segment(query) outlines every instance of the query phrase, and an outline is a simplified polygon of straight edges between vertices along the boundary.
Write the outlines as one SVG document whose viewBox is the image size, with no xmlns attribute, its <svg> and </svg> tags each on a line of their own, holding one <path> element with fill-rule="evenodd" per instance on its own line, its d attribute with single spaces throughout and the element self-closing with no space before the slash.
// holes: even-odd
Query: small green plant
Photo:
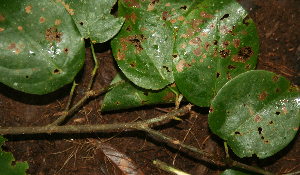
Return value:
<svg viewBox="0 0 300 175">
<path fill-rule="evenodd" d="M 114 18 L 109 12 L 116 0 L 83 1 L 79 2 L 64 0 L 55 1 L 25 1 L 21 4 L 17 3 L 6 2 L 0 6 L 0 43 L 0 73 L 7 76 L 0 77 L 0 81 L 13 88 L 27 93 L 42 94 L 51 92 L 72 81 L 84 63 L 84 38 L 89 38 L 92 43 L 101 43 L 111 39 L 111 45 L 114 57 L 122 71 L 114 79 L 110 90 L 106 95 L 100 111 L 115 110 L 160 103 L 178 102 L 180 94 L 188 101 L 200 107 L 210 107 L 209 124 L 212 131 L 227 142 L 235 154 L 241 157 L 251 157 L 254 153 L 260 158 L 265 158 L 273 155 L 291 142 L 298 130 L 300 121 L 299 112 L 299 94 L 294 86 L 285 78 L 270 72 L 254 70 L 256 65 L 259 46 L 257 32 L 254 24 L 244 9 L 234 0 L 173 1 L 169 0 L 132 1 L 122 0 L 118 1 L 118 18 Z M 58 121 L 36 132 L 57 132 L 61 121 L 78 106 L 76 105 L 60 117 Z M 162 136 L 148 128 L 148 124 L 154 121 L 148 121 L 141 125 L 113 126 L 117 128 L 136 128 L 160 136 Z M 84 99 L 101 92 L 88 90 Z M 0 133 L 6 134 L 10 131 L 0 129 Z M 169 116 L 158 120 L 174 118 Z M 227 174 L 236 170 L 226 170 Z M 47 130 L 52 127 L 56 129 Z"/>
</svg>

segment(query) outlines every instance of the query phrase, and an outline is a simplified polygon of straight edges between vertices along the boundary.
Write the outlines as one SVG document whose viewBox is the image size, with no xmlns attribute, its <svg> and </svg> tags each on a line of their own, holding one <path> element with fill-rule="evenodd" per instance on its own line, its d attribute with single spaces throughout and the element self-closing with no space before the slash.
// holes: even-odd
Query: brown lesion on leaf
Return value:
<svg viewBox="0 0 300 175">
<path fill-rule="evenodd" d="M 2 28 L 0 28 L 0 32 L 4 31 L 4 29 Z"/>
<path fill-rule="evenodd" d="M 197 27 L 204 22 L 202 22 L 202 19 L 201 19 L 192 19 L 191 23 L 192 25 L 193 31 L 196 32 L 200 32 L 201 30 L 201 29 Z"/>
<path fill-rule="evenodd" d="M 233 41 L 232 42 L 235 48 L 238 48 L 240 44 L 240 39 L 233 39 Z"/>
<path fill-rule="evenodd" d="M 194 33 L 192 29 L 191 28 L 187 28 L 187 33 L 186 34 L 182 34 L 180 37 L 180 38 L 183 37 L 186 39 L 186 38 L 190 38 L 195 35 L 194 34 Z"/>
<path fill-rule="evenodd" d="M 137 17 L 136 15 L 133 11 L 131 15 L 130 14 L 126 14 L 125 17 L 125 21 L 126 21 L 130 19 L 134 24 L 136 22 L 134 21 L 138 18 Z"/>
<path fill-rule="evenodd" d="M 243 30 L 240 32 L 244 35 L 246 35 L 248 33 L 244 30 Z"/>
<path fill-rule="evenodd" d="M 169 17 L 171 17 L 171 15 L 169 13 L 169 11 L 163 11 L 161 15 L 162 15 L 162 19 L 166 21 L 167 21 Z"/>
<path fill-rule="evenodd" d="M 251 66 L 252 65 L 249 64 L 245 65 L 245 69 L 249 69 Z"/>
<path fill-rule="evenodd" d="M 225 48 L 229 46 L 230 42 L 231 41 L 223 41 L 222 43 L 222 47 Z"/>
<path fill-rule="evenodd" d="M 252 47 L 250 46 L 245 46 L 241 48 L 239 48 L 239 50 L 238 55 L 233 55 L 231 59 L 232 61 L 237 62 L 245 63 L 253 54 L 254 56 L 254 52 L 252 51 Z"/>
<path fill-rule="evenodd" d="M 211 14 L 207 14 L 207 12 L 206 11 L 202 11 L 201 10 L 200 15 L 202 18 L 207 18 L 214 19 L 215 17 Z"/>
<path fill-rule="evenodd" d="M 259 122 L 263 119 L 259 116 L 257 114 L 254 118 L 254 119 L 255 122 Z"/>
<path fill-rule="evenodd" d="M 269 140 L 265 140 L 264 142 L 265 144 L 269 144 L 271 142 Z"/>
<path fill-rule="evenodd" d="M 159 0 L 150 0 L 150 3 L 148 5 L 148 9 L 146 10 L 150 11 L 154 10 L 155 4 L 159 2 Z"/>
<path fill-rule="evenodd" d="M 173 24 L 177 22 L 177 20 L 175 19 L 173 19 L 169 21 Z"/>
<path fill-rule="evenodd" d="M 208 42 L 205 42 L 204 44 L 204 48 L 208 53 L 209 49 L 209 47 L 212 45 Z"/>
<path fill-rule="evenodd" d="M 18 47 L 15 51 L 15 54 L 19 54 L 21 51 L 20 47 L 19 49 Z"/>
<path fill-rule="evenodd" d="M 52 72 L 55 74 L 59 74 L 60 72 L 60 70 L 58 69 L 56 69 Z"/>
<path fill-rule="evenodd" d="M 128 7 L 135 7 L 139 8 L 142 6 L 135 0 L 124 0 L 124 3 L 128 4 Z M 143 0 L 141 1 L 144 2 Z"/>
<path fill-rule="evenodd" d="M 57 29 L 57 27 L 53 27 L 55 28 L 47 28 L 45 33 L 45 37 L 47 41 L 56 41 L 57 43 L 61 42 L 63 34 L 62 32 L 58 32 Z"/>
<path fill-rule="evenodd" d="M 172 55 L 173 59 L 176 59 L 178 56 L 178 54 L 174 54 Z"/>
<path fill-rule="evenodd" d="M 227 79 L 231 80 L 232 78 L 232 76 L 228 70 L 226 73 L 227 75 Z"/>
<path fill-rule="evenodd" d="M 63 0 L 57 0 L 57 2 L 61 2 L 64 6 L 67 11 L 68 11 L 71 16 L 74 15 L 74 10 L 69 8 L 71 7 L 70 6 L 64 2 L 61 1 Z"/>
<path fill-rule="evenodd" d="M 70 50 L 66 47 L 67 48 L 64 48 L 63 52 L 66 53 L 70 52 L 68 51 Z"/>
<path fill-rule="evenodd" d="M 280 92 L 280 89 L 278 88 L 276 88 L 275 92 L 278 93 Z"/>
<path fill-rule="evenodd" d="M 267 96 L 268 95 L 266 91 L 264 91 L 260 94 L 258 94 L 258 99 L 261 100 L 265 100 Z"/>
<path fill-rule="evenodd" d="M 228 26 L 224 25 L 220 27 L 220 31 L 222 34 L 226 34 L 226 33 L 230 34 L 231 32 L 230 28 Z"/>
<path fill-rule="evenodd" d="M 25 6 L 25 11 L 26 13 L 30 13 L 31 11 L 31 6 L 30 5 L 26 7 Z"/>
<path fill-rule="evenodd" d="M 218 56 L 218 48 L 215 48 L 213 52 L 213 56 L 214 58 Z"/>
<path fill-rule="evenodd" d="M 272 77 L 273 82 L 276 83 L 277 83 L 277 82 L 279 78 L 279 77 L 280 76 L 274 75 Z"/>
<path fill-rule="evenodd" d="M 127 38 L 120 38 L 120 45 L 122 46 L 122 50 L 126 51 L 127 49 L 127 43 L 129 43 L 135 46 L 136 51 L 134 52 L 137 54 L 139 54 L 143 49 L 142 44 L 141 46 L 141 41 L 143 41 L 147 39 L 143 34 L 138 35 L 130 36 L 128 34 Z"/>
<path fill-rule="evenodd" d="M 215 111 L 213 107 L 210 107 L 209 112 L 212 113 Z"/>
<path fill-rule="evenodd" d="M 130 67 L 136 67 L 136 66 L 135 62 L 131 62 L 130 65 Z"/>
<path fill-rule="evenodd" d="M 231 69 L 232 70 L 236 69 L 236 65 L 229 65 L 228 64 L 227 69 Z"/>
<path fill-rule="evenodd" d="M 227 49 L 223 49 L 225 50 L 221 50 L 219 51 L 220 57 L 225 59 L 230 55 L 231 51 Z"/>
<path fill-rule="evenodd" d="M 201 42 L 203 41 L 199 38 L 201 37 L 197 37 L 192 39 L 191 39 L 188 44 L 192 45 L 196 45 L 200 46 L 200 42 Z"/>
<path fill-rule="evenodd" d="M 178 16 L 177 20 L 180 21 L 182 21 L 186 18 L 183 16 Z"/>
<path fill-rule="evenodd" d="M 117 59 L 120 60 L 125 60 L 125 53 L 123 52 L 118 51 L 117 55 Z"/>
<path fill-rule="evenodd" d="M 176 69 L 178 72 L 182 72 L 184 67 L 186 67 L 186 62 L 183 58 L 182 61 L 181 59 L 177 65 L 176 64 Z"/>
<path fill-rule="evenodd" d="M 24 29 L 20 26 L 18 26 L 18 30 L 22 31 Z"/>
<path fill-rule="evenodd" d="M 61 24 L 61 20 L 56 19 L 55 24 L 56 25 L 60 25 Z"/>
<path fill-rule="evenodd" d="M 47 20 L 43 17 L 40 17 L 40 18 L 39 22 L 42 23 L 43 23 Z"/>
<path fill-rule="evenodd" d="M 166 101 L 172 101 L 176 98 L 175 94 L 171 92 L 167 92 L 167 95 L 163 97 L 163 100 Z"/>
<path fill-rule="evenodd" d="M 193 50 L 193 54 L 197 56 L 200 56 L 202 53 L 202 49 L 201 51 L 200 45 L 199 47 Z"/>
<path fill-rule="evenodd" d="M 10 43 L 8 47 L 6 48 L 10 50 L 12 49 L 16 49 L 16 47 L 15 43 Z"/>
<path fill-rule="evenodd" d="M 131 25 L 128 25 L 125 30 L 130 33 L 131 29 L 132 31 Z"/>
<path fill-rule="evenodd" d="M 186 44 L 184 43 L 183 43 L 180 48 L 185 49 L 186 48 Z"/>
</svg>

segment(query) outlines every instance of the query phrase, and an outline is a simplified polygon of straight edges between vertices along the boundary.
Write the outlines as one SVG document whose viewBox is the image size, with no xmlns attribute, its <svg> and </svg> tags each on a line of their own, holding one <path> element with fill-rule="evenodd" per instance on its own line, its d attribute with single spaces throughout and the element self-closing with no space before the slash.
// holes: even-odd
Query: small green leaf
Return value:
<svg viewBox="0 0 300 175">
<path fill-rule="evenodd" d="M 238 167 L 232 167 L 234 168 L 227 169 L 220 174 L 221 175 L 250 175 L 255 173 L 253 172 L 252 172 L 248 170 L 243 169 Z M 258 175 L 260 174 L 258 174 L 256 173 Z"/>
<path fill-rule="evenodd" d="M 157 104 L 162 103 L 168 103 L 175 102 L 176 94 L 175 96 L 174 92 L 178 92 L 179 93 L 176 87 L 169 87 L 173 89 L 172 90 L 166 87 L 166 88 L 159 90 L 154 90 L 144 89 L 137 86 L 132 83 L 133 82 L 126 81 L 126 82 L 119 85 L 114 88 L 109 92 L 106 95 L 104 99 L 102 104 L 101 111 L 107 111 L 123 109 L 137 107 L 145 105 Z M 112 83 L 116 83 L 118 81 L 116 80 L 126 79 L 124 75 L 121 74 L 123 73 L 119 73 L 115 78 Z"/>
<path fill-rule="evenodd" d="M 179 28 L 176 38 L 173 53 L 173 61 L 174 79 L 180 91 L 188 100 L 196 105 L 204 107 L 209 107 L 212 99 L 226 82 L 238 75 L 244 72 L 255 68 L 257 60 L 258 50 L 258 35 L 253 21 L 249 17 L 244 9 L 234 0 L 205 0 L 200 2 L 197 6 L 193 7 L 194 10 L 185 17 L 183 24 Z"/>
<path fill-rule="evenodd" d="M 11 163 L 13 162 L 11 161 L 16 161 L 11 153 L 2 151 L 1 147 L 0 149 L 0 174 L 3 175 L 26 175 L 26 169 L 30 168 L 29 167 L 26 161 L 24 162 L 16 162 L 15 166 L 12 167 Z M 3 138 L 0 134 L 0 146 L 8 139 Z"/>
<path fill-rule="evenodd" d="M 85 38 L 90 38 L 93 43 L 102 43 L 110 39 L 117 34 L 118 31 L 120 30 L 125 19 L 123 18 L 114 18 L 110 13 L 113 6 L 118 0 L 85 0 L 81 1 L 67 0 L 63 0 L 66 8 L 70 13 L 75 22 L 75 23 L 81 34 Z"/>
<path fill-rule="evenodd" d="M 278 152 L 291 142 L 297 132 L 299 127 L 300 117 L 299 113 L 300 103 L 299 95 L 295 87 L 286 79 L 273 73 L 266 71 L 256 70 L 258 71 L 251 71 L 241 74 L 227 83 L 223 87 L 216 96 L 212 103 L 209 116 L 209 125 L 212 131 L 223 139 L 227 140 L 234 153 L 240 157 L 251 157 L 254 153 L 260 158 L 266 158 Z"/>
<path fill-rule="evenodd" d="M 81 68 L 84 62 L 85 53 L 84 46 L 84 41 L 69 13 L 61 2 L 51 1 L 25 0 L 21 2 L 16 0 L 1 2 L 0 9 L 0 74 L 6 76 L 0 76 L 0 81 L 5 84 L 13 88 L 27 93 L 38 94 L 45 94 L 53 91 L 72 81 Z"/>
</svg>

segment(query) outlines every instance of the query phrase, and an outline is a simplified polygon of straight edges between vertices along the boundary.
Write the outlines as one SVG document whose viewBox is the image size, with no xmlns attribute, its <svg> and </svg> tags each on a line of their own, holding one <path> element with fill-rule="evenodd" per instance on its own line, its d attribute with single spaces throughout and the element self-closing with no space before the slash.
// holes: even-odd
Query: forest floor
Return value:
<svg viewBox="0 0 300 175">
<path fill-rule="evenodd" d="M 90 144 L 86 138 L 100 138 L 127 155 L 136 162 L 141 169 L 147 174 L 169 174 L 153 166 L 152 160 L 158 159 L 176 167 L 191 174 L 220 174 L 225 168 L 211 163 L 198 155 L 185 149 L 178 150 L 153 138 L 144 132 L 136 131 L 124 131 L 120 133 L 60 134 L 8 135 L 4 136 L 9 140 L 2 147 L 4 151 L 12 152 L 17 161 L 27 161 L 29 165 L 28 174 L 102 174 L 100 169 L 99 162 L 95 157 L 90 149 Z M 300 85 L 300 0 L 240 0 L 239 2 L 247 9 L 258 30 L 260 47 L 258 59 L 257 69 L 272 71 L 287 78 L 296 85 Z M 71 85 L 67 85 L 55 92 L 42 96 L 26 94 L 12 89 L 0 83 L 0 126 L 44 126 L 56 120 L 58 112 L 63 112 L 67 103 Z M 163 133 L 189 144 L 224 157 L 224 148 L 222 140 L 211 132 L 208 125 L 208 108 L 194 107 L 188 116 L 182 121 L 173 121 L 158 128 Z M 90 99 L 80 110 L 69 118 L 66 124 L 99 124 L 129 122 L 138 118 L 147 119 L 164 114 L 158 107 L 168 111 L 174 110 L 174 105 L 147 106 L 126 110 L 103 113 L 99 110 L 105 95 Z M 300 136 L 298 133 L 294 140 L 285 148 L 273 156 L 261 160 L 256 157 L 241 159 L 230 152 L 231 157 L 244 163 L 262 168 L 272 172 L 281 173 L 300 171 Z M 109 43 L 95 45 L 97 58 L 100 66 L 96 75 L 93 89 L 98 89 L 109 85 L 111 81 L 119 71 L 112 55 Z M 73 103 L 82 98 L 88 85 L 94 64 L 90 48 L 87 45 L 85 65 L 76 78 L 76 83 L 80 85 L 76 87 Z"/>
</svg>

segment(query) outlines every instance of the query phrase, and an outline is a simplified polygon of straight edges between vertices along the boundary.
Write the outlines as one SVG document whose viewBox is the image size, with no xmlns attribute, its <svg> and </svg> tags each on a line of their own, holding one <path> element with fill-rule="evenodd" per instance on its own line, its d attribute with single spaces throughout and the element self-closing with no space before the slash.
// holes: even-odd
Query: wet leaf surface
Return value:
<svg viewBox="0 0 300 175">
<path fill-rule="evenodd" d="M 254 23 L 247 14 L 247 13 L 238 3 L 233 0 L 227 1 L 211 0 L 209 1 L 203 1 L 195 7 L 186 17 L 179 29 L 176 37 L 173 54 L 177 56 L 173 59 L 173 68 L 175 81 L 180 91 L 188 100 L 196 105 L 204 107 L 209 107 L 212 99 L 226 82 L 238 75 L 244 72 L 255 68 L 258 54 L 258 35 Z"/>
<path fill-rule="evenodd" d="M 251 157 L 254 153 L 260 158 L 265 158 L 275 154 L 291 142 L 299 128 L 300 117 L 299 112 L 299 94 L 294 86 L 286 79 L 269 71 L 250 71 L 242 74 L 230 81 L 222 88 L 213 101 L 208 119 L 211 130 L 216 134 L 227 141 L 234 153 L 240 157 Z"/>
<path fill-rule="evenodd" d="M 70 14 L 74 20 L 75 23 L 82 36 L 85 38 L 90 38 L 93 43 L 102 43 L 110 39 L 115 36 L 122 26 L 125 19 L 123 18 L 114 18 L 110 13 L 113 6 L 118 0 L 86 0 L 82 1 L 66 0 L 62 0 L 65 4 L 66 9 L 69 10 Z"/>
<path fill-rule="evenodd" d="M 24 1 L 21 3 L 18 1 L 6 1 L 1 3 L 0 10 L 1 17 L 0 28 L 0 35 L 1 39 L 0 44 L 0 51 L 1 55 L 0 64 L 0 74 L 5 76 L 0 76 L 0 81 L 13 88 L 27 93 L 38 94 L 45 94 L 53 91 L 72 81 L 83 65 L 84 59 L 84 41 L 73 22 L 72 18 L 62 3 L 57 3 L 46 1 L 38 1 Z"/>
<path fill-rule="evenodd" d="M 180 93 L 179 92 L 177 88 L 172 86 L 166 87 L 160 90 L 154 90 L 144 89 L 139 87 L 128 81 L 128 79 L 124 76 L 121 71 L 115 78 L 112 82 L 112 84 L 120 80 L 125 79 L 127 80 L 126 82 L 115 87 L 110 91 L 106 94 L 102 104 L 101 110 L 102 112 L 123 109 L 131 108 L 146 105 L 148 105 L 166 103 L 174 103 L 176 98 L 176 93 L 175 95 L 174 91 L 178 94 Z"/>
</svg>

